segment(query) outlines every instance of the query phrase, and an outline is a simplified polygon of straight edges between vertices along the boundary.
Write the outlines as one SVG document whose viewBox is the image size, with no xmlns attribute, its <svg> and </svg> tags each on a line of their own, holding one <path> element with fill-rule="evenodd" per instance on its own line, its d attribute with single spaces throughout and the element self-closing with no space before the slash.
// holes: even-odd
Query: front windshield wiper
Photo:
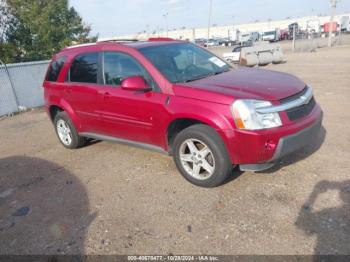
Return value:
<svg viewBox="0 0 350 262">
<path fill-rule="evenodd" d="M 208 74 L 199 76 L 189 79 L 188 79 L 183 82 L 190 82 L 205 78 L 206 78 L 210 76 L 216 75 L 226 72 L 227 72 L 231 69 L 227 69 L 227 70 L 212 72 Z"/>
</svg>

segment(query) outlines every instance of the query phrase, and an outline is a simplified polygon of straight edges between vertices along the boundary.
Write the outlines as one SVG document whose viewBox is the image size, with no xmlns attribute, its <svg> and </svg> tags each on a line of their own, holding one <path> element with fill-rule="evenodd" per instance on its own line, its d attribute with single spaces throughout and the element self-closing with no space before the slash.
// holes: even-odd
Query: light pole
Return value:
<svg viewBox="0 0 350 262">
<path fill-rule="evenodd" d="M 165 18 L 166 28 L 166 35 L 168 38 L 168 22 L 167 18 L 168 16 L 168 12 L 165 14 L 163 14 L 164 20 Z"/>
<path fill-rule="evenodd" d="M 149 31 L 149 26 L 147 23 L 146 28 L 146 33 L 148 39 L 150 34 Z"/>
<path fill-rule="evenodd" d="M 335 12 L 337 4 L 340 1 L 338 0 L 330 0 L 331 6 L 331 14 L 329 26 L 329 31 L 328 46 L 331 47 L 332 45 L 333 26 Z"/>
<path fill-rule="evenodd" d="M 233 32 L 232 33 L 232 38 L 235 30 L 234 28 L 235 26 L 235 17 L 236 16 L 232 15 L 232 31 L 229 29 L 228 32 L 228 36 L 229 40 L 231 37 L 231 33 L 229 32 Z"/>
<path fill-rule="evenodd" d="M 211 21 L 212 5 L 212 0 L 209 0 L 209 9 L 208 24 L 207 35 L 207 39 L 209 42 L 210 34 L 210 25 Z"/>
</svg>

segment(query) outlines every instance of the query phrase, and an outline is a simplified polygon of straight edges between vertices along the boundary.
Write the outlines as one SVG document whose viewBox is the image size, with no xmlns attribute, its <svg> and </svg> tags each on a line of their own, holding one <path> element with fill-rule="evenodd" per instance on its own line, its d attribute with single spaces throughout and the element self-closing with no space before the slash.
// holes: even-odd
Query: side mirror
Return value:
<svg viewBox="0 0 350 262">
<path fill-rule="evenodd" d="M 152 89 L 148 86 L 143 77 L 139 76 L 132 76 L 125 78 L 121 83 L 121 88 L 125 90 L 134 91 L 148 91 Z"/>
</svg>

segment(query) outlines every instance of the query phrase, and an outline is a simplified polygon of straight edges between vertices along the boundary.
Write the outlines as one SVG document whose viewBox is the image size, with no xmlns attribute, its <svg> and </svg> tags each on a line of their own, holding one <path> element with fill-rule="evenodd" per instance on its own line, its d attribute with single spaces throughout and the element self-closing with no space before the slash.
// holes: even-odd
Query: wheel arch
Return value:
<svg viewBox="0 0 350 262">
<path fill-rule="evenodd" d="M 49 115 L 52 122 L 53 122 L 55 117 L 58 112 L 62 112 L 62 111 L 66 112 L 73 123 L 78 132 L 81 130 L 81 124 L 76 114 L 72 108 L 65 100 L 62 99 L 58 102 L 60 103 L 53 103 L 49 105 L 48 110 Z"/>
<path fill-rule="evenodd" d="M 200 124 L 206 125 L 214 129 L 219 135 L 224 142 L 226 146 L 227 147 L 226 143 L 227 139 L 225 136 L 225 132 L 222 131 L 227 128 L 226 127 L 225 123 L 218 121 L 216 122 L 206 118 L 199 116 L 200 117 L 187 116 L 183 115 L 175 118 L 171 120 L 167 126 L 165 137 L 166 145 L 167 145 L 167 149 L 170 155 L 172 155 L 172 149 L 174 140 L 177 134 L 178 134 L 183 130 L 193 125 Z"/>
</svg>

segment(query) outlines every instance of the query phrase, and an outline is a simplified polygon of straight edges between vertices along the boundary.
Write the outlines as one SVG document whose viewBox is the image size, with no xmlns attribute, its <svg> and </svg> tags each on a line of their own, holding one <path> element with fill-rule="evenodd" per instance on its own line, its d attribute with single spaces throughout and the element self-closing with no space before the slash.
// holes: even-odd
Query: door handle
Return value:
<svg viewBox="0 0 350 262">
<path fill-rule="evenodd" d="M 72 91 L 72 87 L 66 87 L 66 91 L 69 95 Z"/>
<path fill-rule="evenodd" d="M 111 97 L 112 95 L 108 92 L 104 92 L 103 95 L 103 99 L 105 100 Z"/>
</svg>

